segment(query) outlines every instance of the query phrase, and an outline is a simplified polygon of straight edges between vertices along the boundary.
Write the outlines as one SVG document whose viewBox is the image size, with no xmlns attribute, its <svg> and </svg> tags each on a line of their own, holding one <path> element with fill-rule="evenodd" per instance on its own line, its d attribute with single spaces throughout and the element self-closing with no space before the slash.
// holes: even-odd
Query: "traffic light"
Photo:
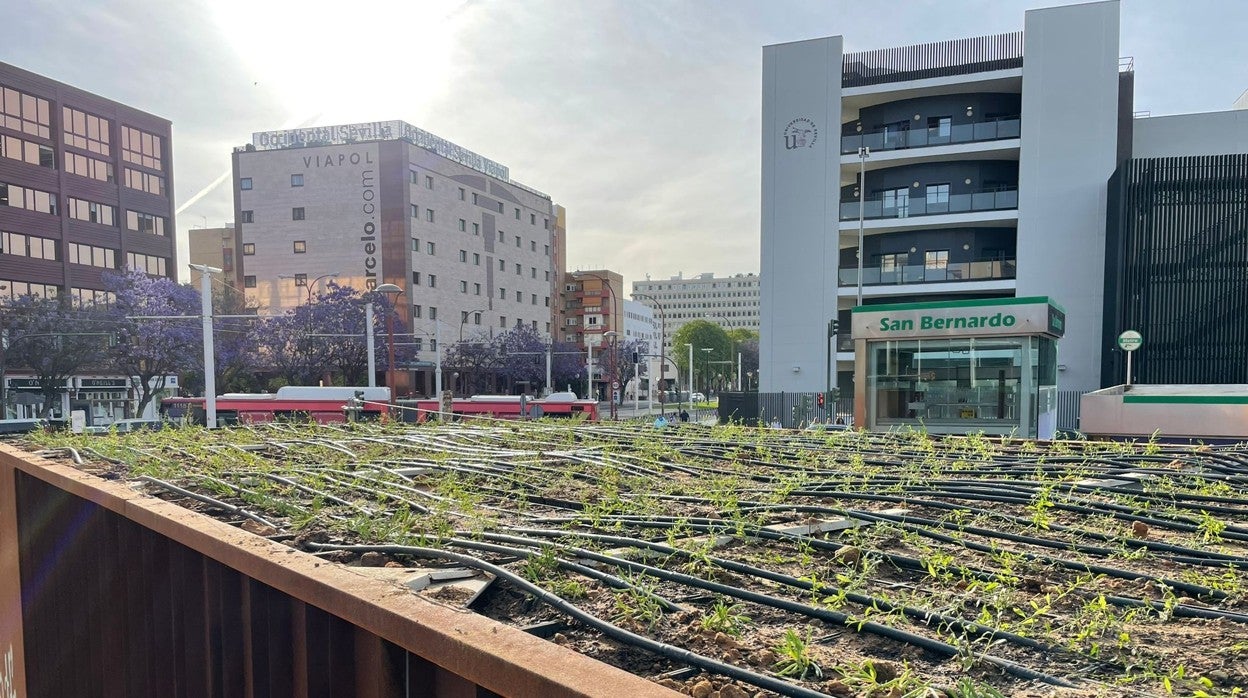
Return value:
<svg viewBox="0 0 1248 698">
<path fill-rule="evenodd" d="M 639 353 L 633 350 L 632 355 L 632 363 L 637 364 L 635 363 L 639 363 Z"/>
<path fill-rule="evenodd" d="M 825 405 L 825 393 L 819 393 L 816 398 L 818 407 L 823 408 Z"/>
<path fill-rule="evenodd" d="M 839 335 L 839 319 L 834 318 L 830 322 L 829 331 L 830 335 Z"/>
</svg>

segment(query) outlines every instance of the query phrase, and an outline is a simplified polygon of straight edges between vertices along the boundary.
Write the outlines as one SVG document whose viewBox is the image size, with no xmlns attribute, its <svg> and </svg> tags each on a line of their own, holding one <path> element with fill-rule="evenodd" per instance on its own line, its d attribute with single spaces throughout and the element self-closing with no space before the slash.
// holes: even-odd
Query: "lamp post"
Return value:
<svg viewBox="0 0 1248 698">
<path fill-rule="evenodd" d="M 205 390 L 205 424 L 207 429 L 215 429 L 217 425 L 214 340 L 213 331 L 211 275 L 222 273 L 222 269 L 200 264 L 189 264 L 189 268 L 201 272 L 201 305 Z"/>
<path fill-rule="evenodd" d="M 857 305 L 861 306 L 863 302 L 864 244 L 865 196 L 865 162 L 870 156 L 870 148 L 865 146 L 859 146 L 858 155 L 860 159 L 859 188 L 859 212 L 857 270 Z"/>
<path fill-rule="evenodd" d="M 689 399 L 692 406 L 693 384 L 694 362 L 693 344 L 689 343 L 685 343 L 685 345 L 688 349 L 688 360 L 689 364 L 688 369 L 688 391 Z"/>
<path fill-rule="evenodd" d="M 307 297 L 307 302 L 311 304 L 313 289 L 317 283 L 324 279 L 331 278 L 335 278 L 339 276 L 339 272 L 334 272 L 315 277 L 311 282 L 305 281 L 304 285 L 306 289 Z M 297 280 L 297 275 L 279 274 L 278 279 L 286 279 Z"/>
<path fill-rule="evenodd" d="M 391 306 L 387 315 L 388 353 L 387 378 L 387 385 L 389 389 L 389 399 L 391 406 L 396 405 L 394 331 L 393 320 L 396 309 L 397 298 L 405 292 L 402 288 L 394 284 L 386 283 L 378 286 L 373 290 L 386 296 Z"/>
<path fill-rule="evenodd" d="M 709 383 L 709 368 L 710 354 L 713 350 L 713 348 L 700 348 L 700 351 L 705 352 L 704 363 L 704 380 L 703 384 L 704 390 L 704 398 L 706 392 L 710 392 L 707 384 Z"/>
<path fill-rule="evenodd" d="M 615 393 L 618 382 L 618 350 L 617 341 L 619 336 L 617 332 L 610 330 L 602 335 L 607 342 L 608 349 L 611 353 L 609 358 L 608 371 L 611 384 L 608 396 L 610 403 L 610 415 L 612 420 L 617 420 L 617 410 Z"/>
<path fill-rule="evenodd" d="M 470 316 L 472 316 L 478 313 L 488 312 L 488 308 L 484 309 L 478 309 L 465 312 L 461 318 L 461 322 L 459 326 L 459 342 L 463 343 L 463 329 Z"/>
</svg>

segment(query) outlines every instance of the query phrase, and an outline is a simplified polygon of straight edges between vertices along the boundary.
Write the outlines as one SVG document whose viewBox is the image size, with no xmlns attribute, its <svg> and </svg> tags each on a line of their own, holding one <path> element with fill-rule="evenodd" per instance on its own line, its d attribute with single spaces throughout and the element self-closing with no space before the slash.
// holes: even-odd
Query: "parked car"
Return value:
<svg viewBox="0 0 1248 698">
<path fill-rule="evenodd" d="M 699 392 L 694 392 L 691 396 L 691 402 L 706 402 L 706 397 L 703 393 Z"/>
</svg>

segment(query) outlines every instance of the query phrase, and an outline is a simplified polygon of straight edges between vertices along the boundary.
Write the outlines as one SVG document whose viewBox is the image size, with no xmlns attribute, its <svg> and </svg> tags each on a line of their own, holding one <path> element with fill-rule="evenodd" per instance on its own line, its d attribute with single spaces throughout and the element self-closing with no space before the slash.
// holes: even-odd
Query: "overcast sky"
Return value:
<svg viewBox="0 0 1248 698">
<path fill-rule="evenodd" d="M 821 1 L 669 0 L 423 0 L 342 2 L 253 0 L 79 0 L 72 2 L 9 0 L 0 29 L 0 60 L 171 119 L 178 230 L 233 221 L 227 174 L 232 147 L 246 143 L 253 131 L 391 119 L 402 119 L 508 166 L 514 179 L 548 193 L 568 210 L 569 268 L 612 268 L 631 280 L 677 274 L 757 272 L 759 261 L 761 46 L 840 33 L 853 51 L 1020 30 L 1025 9 L 1063 4 L 1060 0 Z M 1120 52 L 1136 58 L 1135 108 L 1155 115 L 1227 109 L 1248 85 L 1248 3 L 1241 0 L 1123 0 Z"/>
</svg>

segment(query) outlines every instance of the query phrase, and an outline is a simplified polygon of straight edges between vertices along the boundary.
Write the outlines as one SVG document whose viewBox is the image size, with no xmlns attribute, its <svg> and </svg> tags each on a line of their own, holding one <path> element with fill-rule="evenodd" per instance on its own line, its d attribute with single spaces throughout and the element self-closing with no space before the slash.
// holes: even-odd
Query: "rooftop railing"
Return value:
<svg viewBox="0 0 1248 698">
<path fill-rule="evenodd" d="M 857 87 L 886 83 L 1018 68 L 1023 64 L 1023 31 L 1009 33 L 852 53 L 843 55 L 842 87 Z"/>
<path fill-rule="evenodd" d="M 997 189 L 929 198 L 922 195 L 907 199 L 894 197 L 869 199 L 864 202 L 863 211 L 864 219 L 906 218 L 923 216 L 1011 209 L 1018 208 L 1018 192 L 1016 186 L 1006 189 Z M 857 199 L 841 201 L 840 216 L 841 221 L 856 220 L 859 216 L 859 203 Z"/>
<path fill-rule="evenodd" d="M 940 127 L 936 126 L 902 131 L 887 129 L 845 136 L 841 140 L 841 154 L 857 153 L 860 147 L 865 146 L 874 151 L 884 151 L 1016 138 L 1020 137 L 1020 122 L 1017 116 L 980 122 Z"/>
</svg>

